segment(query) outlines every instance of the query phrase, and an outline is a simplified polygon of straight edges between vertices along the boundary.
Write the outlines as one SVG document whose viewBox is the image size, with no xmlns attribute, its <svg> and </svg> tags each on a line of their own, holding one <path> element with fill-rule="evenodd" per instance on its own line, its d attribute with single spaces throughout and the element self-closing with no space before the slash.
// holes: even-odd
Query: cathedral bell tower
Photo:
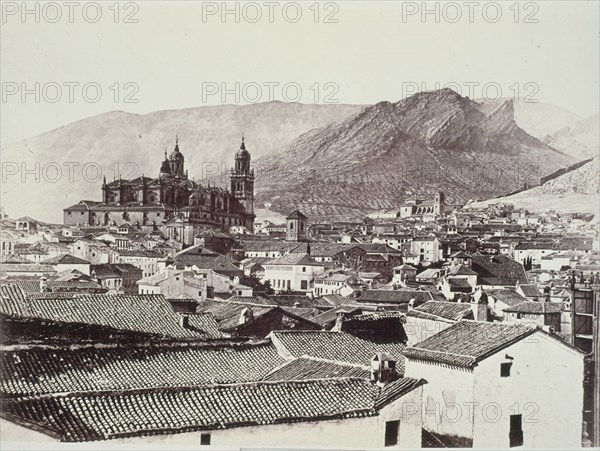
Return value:
<svg viewBox="0 0 600 451">
<path fill-rule="evenodd" d="M 235 156 L 235 167 L 231 171 L 231 191 L 236 199 L 240 200 L 240 202 L 245 208 L 247 214 L 252 215 L 254 214 L 254 171 L 250 169 L 251 156 L 245 146 L 244 138 L 242 135 L 242 141 L 240 147 Z"/>
</svg>

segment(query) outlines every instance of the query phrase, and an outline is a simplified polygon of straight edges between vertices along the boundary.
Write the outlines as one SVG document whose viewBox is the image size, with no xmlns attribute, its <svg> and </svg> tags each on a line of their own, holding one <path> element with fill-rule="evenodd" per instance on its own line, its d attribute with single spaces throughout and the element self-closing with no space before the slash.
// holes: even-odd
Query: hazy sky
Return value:
<svg viewBox="0 0 600 451">
<path fill-rule="evenodd" d="M 285 99 L 303 102 L 373 103 L 382 100 L 396 101 L 418 88 L 428 90 L 454 82 L 465 95 L 490 98 L 522 96 L 563 107 L 583 116 L 599 111 L 599 5 L 598 1 L 480 2 L 428 2 L 425 16 L 422 2 L 340 2 L 291 4 L 280 2 L 228 3 L 229 14 L 223 17 L 223 2 L 130 2 L 115 8 L 106 3 L 56 2 L 47 7 L 27 5 L 33 11 L 23 16 L 20 2 L 3 2 L 1 40 L 1 140 L 5 142 L 28 137 L 77 120 L 111 110 L 123 110 L 137 113 L 223 103 L 243 103 Z M 223 99 L 222 88 L 230 89 Z M 31 91 L 23 97 L 23 88 Z"/>
</svg>

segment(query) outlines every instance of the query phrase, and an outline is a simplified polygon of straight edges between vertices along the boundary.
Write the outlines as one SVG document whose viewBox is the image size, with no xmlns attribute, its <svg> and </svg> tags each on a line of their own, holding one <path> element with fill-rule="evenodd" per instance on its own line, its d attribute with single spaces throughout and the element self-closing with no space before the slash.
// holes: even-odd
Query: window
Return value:
<svg viewBox="0 0 600 451">
<path fill-rule="evenodd" d="M 210 446 L 211 442 L 211 434 L 203 433 L 205 434 L 201 434 L 200 441 L 200 445 L 206 446 Z"/>
<path fill-rule="evenodd" d="M 307 288 L 307 282 L 306 280 L 302 280 L 301 283 L 301 290 L 306 290 Z"/>
<path fill-rule="evenodd" d="M 522 446 L 524 442 L 523 438 L 522 423 L 522 414 L 516 415 L 510 415 L 510 431 L 509 435 L 510 447 L 515 447 Z"/>
<path fill-rule="evenodd" d="M 302 267 L 302 272 L 306 272 L 306 267 Z"/>
<path fill-rule="evenodd" d="M 512 363 L 508 362 L 506 363 L 501 363 L 500 368 L 500 376 L 503 377 L 510 377 L 510 375 Z"/>
<path fill-rule="evenodd" d="M 384 446 L 388 447 L 397 445 L 398 439 L 399 426 L 400 422 L 398 419 L 394 421 L 387 421 L 385 425 L 385 444 Z"/>
</svg>

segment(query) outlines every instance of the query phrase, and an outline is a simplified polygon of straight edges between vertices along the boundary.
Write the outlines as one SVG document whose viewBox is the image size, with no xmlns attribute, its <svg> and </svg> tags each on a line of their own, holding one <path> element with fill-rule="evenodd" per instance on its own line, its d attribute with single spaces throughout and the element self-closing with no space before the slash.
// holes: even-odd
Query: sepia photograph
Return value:
<svg viewBox="0 0 600 451">
<path fill-rule="evenodd" d="M 566 450 L 600 447 L 600 0 L 406 1 L 402 0 L 214 1 L 188 0 L 0 1 L 0 450 L 159 450 L 366 450 L 440 448 Z"/>
</svg>

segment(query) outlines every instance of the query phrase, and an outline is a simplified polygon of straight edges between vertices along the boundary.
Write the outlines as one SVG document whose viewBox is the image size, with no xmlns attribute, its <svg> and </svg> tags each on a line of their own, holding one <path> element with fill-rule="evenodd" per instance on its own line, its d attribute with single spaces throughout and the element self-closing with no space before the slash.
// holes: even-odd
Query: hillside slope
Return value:
<svg viewBox="0 0 600 451">
<path fill-rule="evenodd" d="M 395 103 L 383 102 L 367 107 L 343 122 L 306 133 L 291 143 L 282 151 L 258 160 L 256 164 L 259 171 L 256 185 L 258 204 L 271 203 L 274 210 L 283 211 L 298 208 L 310 215 L 320 217 L 355 217 L 376 209 L 399 207 L 408 196 L 432 196 L 435 190 L 445 191 L 448 201 L 461 202 L 476 198 L 485 199 L 520 188 L 525 182 L 534 183 L 542 176 L 572 162 L 571 158 L 539 141 L 518 127 L 514 119 L 514 106 L 512 101 L 490 104 L 478 103 L 461 96 L 449 89 L 420 93 Z"/>
</svg>

